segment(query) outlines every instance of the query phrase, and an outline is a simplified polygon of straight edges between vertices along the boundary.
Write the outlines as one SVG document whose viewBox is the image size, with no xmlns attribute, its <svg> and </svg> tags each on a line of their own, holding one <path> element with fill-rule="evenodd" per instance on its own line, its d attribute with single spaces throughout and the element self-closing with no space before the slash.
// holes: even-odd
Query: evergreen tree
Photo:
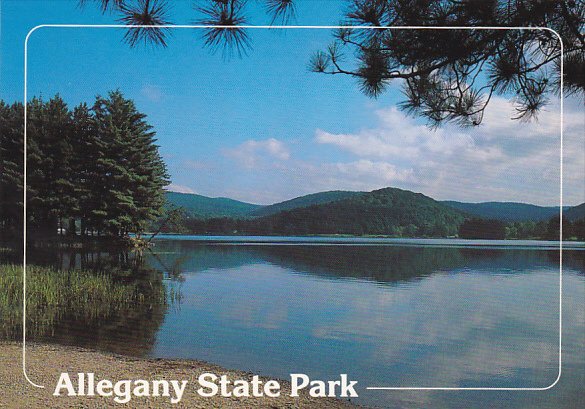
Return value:
<svg viewBox="0 0 585 409">
<path fill-rule="evenodd" d="M 57 224 L 56 220 L 50 220 L 47 192 L 44 188 L 46 185 L 46 176 L 48 167 L 42 151 L 42 135 L 44 126 L 44 104 L 41 99 L 34 97 L 27 106 L 27 156 L 26 160 L 27 164 L 27 190 L 26 188 L 28 226 L 32 233 L 39 235 L 45 235 L 54 234 L 57 230 Z"/>
<path fill-rule="evenodd" d="M 165 201 L 163 187 L 169 183 L 165 165 L 159 154 L 154 132 L 146 120 L 146 116 L 138 111 L 132 101 L 124 98 L 120 91 L 110 92 L 107 98 L 97 97 L 92 109 L 81 103 L 72 112 L 58 95 L 46 102 L 35 97 L 27 105 L 27 216 L 32 238 L 49 238 L 66 231 L 72 235 L 77 234 L 77 221 L 82 234 L 124 236 L 131 232 L 140 234 L 160 215 Z M 21 104 L 8 105 L 0 100 L 0 225 L 2 236 L 17 234 L 22 228 L 24 110 Z"/>
<path fill-rule="evenodd" d="M 72 137 L 73 158 L 71 166 L 72 172 L 72 181 L 75 187 L 75 196 L 79 204 L 72 213 L 72 222 L 76 219 L 80 219 L 80 233 L 83 237 L 90 231 L 94 230 L 97 224 L 93 217 L 92 211 L 96 206 L 98 199 L 95 194 L 94 189 L 95 180 L 98 178 L 99 173 L 96 164 L 101 152 L 100 147 L 95 128 L 95 121 L 86 103 L 83 103 L 74 108 L 72 116 L 73 120 Z M 69 229 L 70 232 L 75 230 L 73 224 Z"/>
<path fill-rule="evenodd" d="M 23 117 L 24 112 L 23 105 L 19 103 L 15 103 L 11 106 L 0 100 L 0 232 L 0 240 L 7 240 L 8 238 L 20 236 L 22 232 L 23 202 L 23 177 L 22 173 L 23 165 Z"/>
<path fill-rule="evenodd" d="M 43 236 L 53 236 L 61 229 L 65 228 L 63 222 L 72 212 L 76 205 L 76 199 L 74 193 L 74 187 L 70 180 L 71 174 L 72 147 L 70 142 L 72 121 L 70 113 L 65 102 L 58 95 L 44 103 L 41 99 L 34 98 L 29 105 L 27 123 L 28 128 L 27 137 L 27 165 L 28 173 L 27 202 L 30 206 L 30 211 L 32 226 L 36 233 Z"/>
<path fill-rule="evenodd" d="M 459 237 L 466 239 L 488 239 L 497 240 L 506 238 L 506 226 L 502 221 L 485 219 L 474 218 L 463 221 L 459 229 Z"/>
<path fill-rule="evenodd" d="M 163 187 L 168 184 L 168 177 L 165 166 L 158 152 L 151 126 L 144 120 L 146 116 L 138 112 L 133 102 L 124 98 L 120 91 L 110 92 L 108 98 L 97 98 L 93 108 L 97 127 L 97 133 L 102 149 L 102 153 L 97 161 L 99 168 L 99 174 L 96 192 L 99 194 L 96 207 L 93 213 L 107 232 L 116 235 L 124 235 L 130 232 L 140 232 L 161 213 L 164 202 Z"/>
</svg>

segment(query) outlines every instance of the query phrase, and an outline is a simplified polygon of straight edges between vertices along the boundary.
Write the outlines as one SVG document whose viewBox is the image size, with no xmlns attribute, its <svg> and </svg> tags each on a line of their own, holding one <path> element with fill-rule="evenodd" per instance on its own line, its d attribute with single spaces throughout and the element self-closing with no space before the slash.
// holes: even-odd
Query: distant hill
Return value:
<svg viewBox="0 0 585 409">
<path fill-rule="evenodd" d="M 325 191 L 327 192 L 322 192 L 303 196 L 271 205 L 262 207 L 255 210 L 250 215 L 260 217 L 275 214 L 282 211 L 306 207 L 313 205 L 328 203 L 364 194 L 364 192 L 346 191 Z"/>
<path fill-rule="evenodd" d="M 192 217 L 204 219 L 220 217 L 229 217 L 236 218 L 245 217 L 255 210 L 262 207 L 261 205 L 252 204 L 227 198 L 212 198 L 195 194 L 172 192 L 165 192 L 166 199 L 171 204 L 177 207 L 182 207 L 189 216 Z"/>
<path fill-rule="evenodd" d="M 585 219 L 585 203 L 582 203 L 582 204 L 572 207 L 569 208 L 565 211 L 563 213 L 564 218 L 569 219 L 567 220 L 573 221 L 583 219 Z"/>
<path fill-rule="evenodd" d="M 443 201 L 441 203 L 475 216 L 487 219 L 494 219 L 507 222 L 522 221 L 542 221 L 547 220 L 559 214 L 559 207 L 546 207 L 523 203 L 507 202 L 496 202 L 468 203 L 453 201 Z"/>
<path fill-rule="evenodd" d="M 466 217 L 464 213 L 443 204 L 425 195 L 395 188 L 385 188 L 371 192 L 355 195 L 336 201 L 283 211 L 251 221 L 252 228 L 259 232 L 297 235 L 308 234 L 335 234 L 428 236 L 442 237 L 456 235 L 460 225 Z"/>
<path fill-rule="evenodd" d="M 385 188 L 369 192 L 339 191 L 327 191 L 303 196 L 266 206 L 258 205 L 221 197 L 213 198 L 195 194 L 166 192 L 167 201 L 177 207 L 182 207 L 190 218 L 204 220 L 223 218 L 250 220 L 244 224 L 258 233 L 315 234 L 387 234 L 417 236 L 444 236 L 457 234 L 457 230 L 463 219 L 471 217 L 500 220 L 505 222 L 522 221 L 546 221 L 558 214 L 558 207 L 545 207 L 522 203 L 500 202 L 469 203 L 453 201 L 436 201 L 422 194 L 394 188 Z M 585 218 L 585 203 L 574 207 L 565 207 L 565 217 L 572 221 Z"/>
</svg>

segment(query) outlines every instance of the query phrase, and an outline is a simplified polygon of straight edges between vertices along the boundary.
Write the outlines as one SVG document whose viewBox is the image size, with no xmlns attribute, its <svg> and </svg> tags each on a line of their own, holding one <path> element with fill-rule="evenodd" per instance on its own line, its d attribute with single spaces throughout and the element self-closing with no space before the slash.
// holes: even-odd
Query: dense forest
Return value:
<svg viewBox="0 0 585 409">
<path fill-rule="evenodd" d="M 131 233 L 140 233 L 160 215 L 165 200 L 163 187 L 169 183 L 165 165 L 159 154 L 153 129 L 146 121 L 146 116 L 138 111 L 133 101 L 127 99 L 117 90 L 105 97 L 97 96 L 91 107 L 84 103 L 70 109 L 59 95 L 46 101 L 34 97 L 27 106 L 27 228 L 32 238 L 48 238 L 63 235 L 123 237 Z M 0 100 L 0 228 L 3 240 L 22 236 L 23 210 L 24 106 L 20 103 L 8 104 Z"/>
<path fill-rule="evenodd" d="M 443 201 L 442 203 L 479 218 L 499 220 L 506 222 L 539 221 L 546 221 L 559 214 L 559 206 L 539 206 L 525 203 L 509 202 L 493 202 L 471 203 L 452 201 Z M 565 211 L 569 209 L 569 206 L 564 206 Z"/>
<path fill-rule="evenodd" d="M 418 236 L 431 237 L 457 236 L 459 227 L 466 217 L 464 213 L 446 206 L 422 194 L 394 188 L 385 188 L 371 192 L 352 195 L 337 195 L 342 198 L 336 201 L 334 196 L 330 202 L 306 205 L 259 217 L 237 218 L 233 217 L 207 218 L 185 217 L 180 223 L 170 224 L 164 229 L 168 231 L 182 226 L 183 230 L 191 233 L 293 235 L 321 234 L 376 235 L 386 235 L 410 237 Z"/>
<path fill-rule="evenodd" d="M 298 213 L 293 213 L 293 218 L 289 218 L 286 213 L 280 214 L 276 217 L 266 217 L 254 219 L 246 218 L 219 217 L 205 218 L 189 217 L 183 213 L 179 218 L 172 221 L 167 220 L 161 231 L 165 233 L 193 234 L 246 235 L 304 235 L 325 234 L 378 235 L 396 237 L 455 237 L 471 239 L 513 239 L 558 240 L 559 236 L 559 220 L 558 216 L 547 221 L 505 222 L 498 220 L 483 219 L 472 217 L 462 220 L 460 224 L 455 223 L 450 225 L 434 223 L 432 218 L 428 219 L 421 227 L 411 223 L 405 226 L 393 226 L 386 230 L 379 228 L 368 230 L 370 226 L 368 221 L 356 220 L 346 225 L 341 224 L 337 225 L 330 224 L 328 229 L 318 230 L 314 221 L 324 215 L 323 209 L 319 211 L 312 207 L 307 207 L 300 214 L 309 215 L 310 222 L 297 217 Z M 563 218 L 563 236 L 565 240 L 570 239 L 585 240 L 585 219 L 573 221 Z M 333 219 L 328 217 L 321 223 L 325 225 Z M 359 233 L 355 230 L 350 230 L 357 226 L 361 229 Z"/>
<path fill-rule="evenodd" d="M 248 216 L 256 210 L 262 208 L 262 206 L 243 202 L 227 198 L 212 198 L 196 194 L 173 192 L 169 191 L 165 193 L 167 204 L 176 208 L 181 208 L 189 217 L 200 218 L 211 218 L 230 217 L 239 218 Z"/>
<path fill-rule="evenodd" d="M 540 239 L 557 240 L 559 236 L 559 216 L 541 218 L 547 214 L 558 214 L 559 209 L 529 205 L 490 202 L 487 215 L 500 215 L 499 219 L 483 217 L 451 207 L 449 202 L 439 202 L 420 194 L 393 188 L 386 188 L 371 192 L 352 192 L 334 191 L 317 193 L 266 206 L 260 206 L 224 198 L 211 198 L 199 195 L 167 192 L 167 208 L 175 207 L 174 218 L 164 217 L 164 226 L 160 221 L 153 224 L 153 228 L 168 233 L 239 235 L 312 235 L 316 234 L 379 235 L 397 237 L 455 237 L 475 239 Z M 563 238 L 585 240 L 585 218 L 563 217 Z M 577 206 L 564 211 L 569 217 L 575 214 L 570 210 L 581 208 Z M 218 204 L 211 214 L 207 209 L 214 204 Z M 536 220 L 524 220 L 532 215 Z M 461 203 L 463 205 L 478 205 Z"/>
<path fill-rule="evenodd" d="M 273 215 L 286 210 L 292 210 L 298 208 L 305 207 L 333 202 L 345 199 L 351 197 L 356 197 L 367 192 L 353 191 L 327 191 L 307 195 L 306 195 L 259 208 L 250 213 L 250 216 L 264 216 Z"/>
</svg>

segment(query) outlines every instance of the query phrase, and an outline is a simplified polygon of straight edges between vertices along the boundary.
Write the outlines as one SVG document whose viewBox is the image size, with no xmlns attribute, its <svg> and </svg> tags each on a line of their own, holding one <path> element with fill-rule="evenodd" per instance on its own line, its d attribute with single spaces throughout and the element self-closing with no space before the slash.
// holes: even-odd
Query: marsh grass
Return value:
<svg viewBox="0 0 585 409">
<path fill-rule="evenodd" d="M 122 314 L 127 310 L 140 307 L 157 308 L 179 300 L 180 296 L 174 291 L 167 292 L 161 278 L 151 275 L 137 279 L 132 277 L 130 273 L 112 272 L 99 272 L 75 269 L 67 271 L 59 270 L 49 267 L 27 266 L 27 334 L 41 335 L 51 331 L 59 321 L 64 318 L 87 321 L 105 321 L 111 316 Z M 0 339 L 10 339 L 22 333 L 23 270 L 21 265 L 0 265 L 0 320 L 1 324 Z"/>
</svg>

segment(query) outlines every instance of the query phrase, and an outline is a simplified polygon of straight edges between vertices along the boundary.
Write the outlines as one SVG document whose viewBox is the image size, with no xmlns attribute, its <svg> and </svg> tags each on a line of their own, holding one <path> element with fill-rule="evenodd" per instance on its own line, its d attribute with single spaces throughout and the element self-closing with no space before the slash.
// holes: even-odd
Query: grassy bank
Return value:
<svg viewBox="0 0 585 409">
<path fill-rule="evenodd" d="M 122 272 L 100 272 L 81 270 L 63 271 L 48 267 L 27 266 L 27 331 L 34 335 L 42 335 L 50 331 L 65 317 L 86 321 L 106 321 L 114 315 L 118 315 L 127 309 L 142 305 L 165 307 L 175 295 L 168 295 L 160 278 L 133 280 Z M 0 319 L 1 325 L 0 338 L 13 339 L 21 333 L 22 326 L 23 276 L 22 265 L 0 265 Z"/>
</svg>

